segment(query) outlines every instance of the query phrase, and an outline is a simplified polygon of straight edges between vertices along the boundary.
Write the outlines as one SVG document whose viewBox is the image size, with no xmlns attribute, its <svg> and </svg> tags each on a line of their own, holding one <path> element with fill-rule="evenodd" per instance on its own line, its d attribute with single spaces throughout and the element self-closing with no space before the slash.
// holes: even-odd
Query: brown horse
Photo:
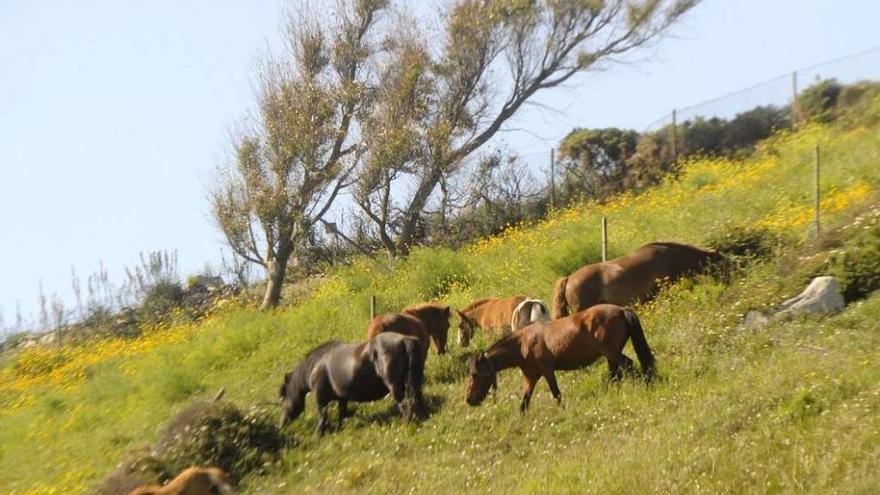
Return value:
<svg viewBox="0 0 880 495">
<path fill-rule="evenodd" d="M 608 261 L 586 265 L 573 273 L 558 280 L 554 293 L 554 317 L 559 318 L 601 303 L 608 303 L 624 306 L 642 300 L 649 299 L 655 295 L 662 280 L 674 281 L 683 276 L 703 270 L 711 265 L 725 262 L 725 257 L 719 253 L 688 245 L 669 242 L 657 242 L 644 245 L 631 253 Z"/>
<path fill-rule="evenodd" d="M 192 467 L 183 471 L 173 480 L 164 486 L 156 485 L 147 485 L 136 488 L 128 495 L 212 495 L 222 493 L 233 493 L 233 489 L 227 478 L 226 474 L 222 469 L 214 467 Z"/>
<path fill-rule="evenodd" d="M 450 306 L 434 303 L 424 303 L 407 307 L 400 313 L 387 313 L 376 316 L 368 325 L 366 334 L 367 340 L 382 332 L 394 332 L 419 338 L 426 356 L 429 345 L 429 341 L 433 343 L 438 354 L 445 354 L 448 337 L 449 319 L 451 312 Z"/>
<path fill-rule="evenodd" d="M 500 334 L 509 330 L 514 312 L 518 305 L 528 299 L 523 294 L 506 298 L 486 298 L 475 301 L 466 307 L 457 311 L 460 319 L 458 340 L 459 346 L 468 347 L 477 327 Z"/>
<path fill-rule="evenodd" d="M 525 413 L 536 383 L 541 377 L 545 378 L 555 399 L 561 404 L 561 395 L 554 371 L 578 369 L 590 365 L 602 356 L 607 358 L 609 369 L 609 375 L 612 380 L 620 379 L 624 371 L 630 371 L 633 366 L 632 360 L 622 353 L 624 345 L 630 338 L 646 379 L 650 379 L 654 373 L 654 359 L 638 318 L 631 310 L 608 304 L 601 304 L 562 319 L 535 322 L 502 338 L 485 351 L 470 358 L 466 394 L 466 402 L 473 407 L 482 403 L 490 389 L 497 387 L 497 371 L 519 366 L 524 376 L 523 394 L 520 411 Z"/>
</svg>

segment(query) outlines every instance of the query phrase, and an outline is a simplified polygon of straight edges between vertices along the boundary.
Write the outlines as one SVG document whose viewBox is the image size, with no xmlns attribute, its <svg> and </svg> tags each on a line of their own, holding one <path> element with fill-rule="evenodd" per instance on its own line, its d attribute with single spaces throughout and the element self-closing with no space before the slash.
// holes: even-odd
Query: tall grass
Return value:
<svg viewBox="0 0 880 495">
<path fill-rule="evenodd" d="M 476 409 L 465 406 L 462 393 L 466 350 L 455 348 L 446 356 L 429 355 L 426 393 L 435 413 L 420 425 L 404 425 L 385 402 L 360 405 L 341 431 L 319 440 L 312 433 L 316 419 L 312 408 L 288 429 L 295 443 L 265 475 L 244 479 L 243 490 L 251 493 L 334 492 L 438 492 L 499 490 L 514 493 L 819 491 L 868 492 L 880 486 L 874 463 L 880 456 L 880 366 L 876 361 L 880 297 L 872 297 L 829 319 L 777 324 L 754 334 L 734 330 L 743 312 L 790 297 L 822 266 L 827 253 L 809 249 L 812 191 L 812 149 L 817 142 L 823 149 L 822 205 L 826 229 L 838 227 L 875 199 L 880 177 L 880 127 L 842 129 L 827 126 L 810 126 L 794 134 L 783 133 L 767 140 L 746 160 L 694 159 L 684 165 L 681 175 L 639 195 L 626 194 L 603 204 L 588 204 L 557 211 L 538 224 L 518 225 L 460 251 L 426 247 L 389 267 L 387 261 L 366 259 L 333 270 L 306 302 L 271 313 L 226 308 L 197 326 L 154 329 L 140 338 L 52 350 L 26 350 L 6 361 L 0 375 L 0 488 L 12 493 L 80 493 L 111 471 L 126 450 L 154 441 L 163 422 L 193 399 L 226 387 L 228 398 L 243 405 L 273 400 L 282 375 L 312 347 L 329 338 L 360 339 L 369 317 L 369 295 L 377 295 L 380 311 L 435 298 L 459 307 L 479 297 L 525 293 L 548 300 L 555 278 L 599 257 L 599 218 L 608 216 L 610 255 L 622 254 L 648 241 L 666 239 L 700 244 L 725 229 L 740 226 L 762 227 L 790 240 L 789 255 L 754 264 L 727 287 L 710 278 L 679 284 L 639 310 L 663 377 L 651 388 L 631 381 L 614 387 L 603 380 L 604 365 L 559 376 L 565 407 L 557 407 L 541 384 L 527 416 L 517 414 L 520 376 L 514 371 L 502 373 L 497 398 Z M 485 347 L 489 339 L 481 334 L 472 345 Z"/>
</svg>

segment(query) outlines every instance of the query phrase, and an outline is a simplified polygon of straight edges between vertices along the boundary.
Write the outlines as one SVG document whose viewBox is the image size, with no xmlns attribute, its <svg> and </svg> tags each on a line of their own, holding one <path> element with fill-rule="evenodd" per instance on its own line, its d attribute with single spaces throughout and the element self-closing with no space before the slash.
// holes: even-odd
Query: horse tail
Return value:
<svg viewBox="0 0 880 495">
<path fill-rule="evenodd" d="M 421 343 L 416 339 L 411 339 L 407 338 L 404 343 L 408 360 L 405 388 L 405 397 L 407 421 L 411 421 L 422 406 L 422 397 L 421 393 L 424 376 L 424 362 Z"/>
<path fill-rule="evenodd" d="M 627 322 L 629 335 L 645 376 L 649 380 L 653 378 L 655 371 L 655 359 L 645 337 L 643 328 L 637 315 L 631 309 L 625 308 L 624 315 Z"/>
<path fill-rule="evenodd" d="M 560 318 L 569 315 L 569 309 L 565 294 L 568 278 L 568 276 L 564 276 L 558 280 L 555 287 L 553 303 L 554 307 L 554 318 Z"/>
</svg>

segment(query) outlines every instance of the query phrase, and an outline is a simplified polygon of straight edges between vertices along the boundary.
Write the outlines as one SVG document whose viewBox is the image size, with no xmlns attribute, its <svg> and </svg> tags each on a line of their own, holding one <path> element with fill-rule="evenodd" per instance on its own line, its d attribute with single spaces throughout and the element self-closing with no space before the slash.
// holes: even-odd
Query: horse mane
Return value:
<svg viewBox="0 0 880 495">
<path fill-rule="evenodd" d="M 286 375 L 284 387 L 285 391 L 290 387 L 296 387 L 299 391 L 308 386 L 308 380 L 312 370 L 317 362 L 328 352 L 342 343 L 337 340 L 331 340 L 321 344 L 310 351 L 296 367 L 292 372 Z"/>
<path fill-rule="evenodd" d="M 409 306 L 402 311 L 402 313 L 407 314 L 414 315 L 420 313 L 425 310 L 442 312 L 447 310 L 448 306 L 440 303 L 422 303 Z"/>
</svg>

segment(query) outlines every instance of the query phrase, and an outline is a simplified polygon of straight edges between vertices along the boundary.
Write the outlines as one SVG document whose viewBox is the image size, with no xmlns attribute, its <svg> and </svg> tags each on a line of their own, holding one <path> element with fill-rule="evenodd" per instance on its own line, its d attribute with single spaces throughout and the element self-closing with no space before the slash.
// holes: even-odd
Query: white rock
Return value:
<svg viewBox="0 0 880 495">
<path fill-rule="evenodd" d="M 804 314 L 830 314 L 838 312 L 844 309 L 845 303 L 836 278 L 829 276 L 815 277 L 804 291 L 766 313 L 758 311 L 749 311 L 745 316 L 743 321 L 737 327 L 736 331 L 753 330 L 763 328 L 772 321 L 778 321 Z"/>
<path fill-rule="evenodd" d="M 844 309 L 845 303 L 837 280 L 830 276 L 815 277 L 804 291 L 798 295 L 782 303 L 773 317 L 777 318 L 796 315 L 805 313 L 826 314 L 836 313 Z"/>
</svg>

